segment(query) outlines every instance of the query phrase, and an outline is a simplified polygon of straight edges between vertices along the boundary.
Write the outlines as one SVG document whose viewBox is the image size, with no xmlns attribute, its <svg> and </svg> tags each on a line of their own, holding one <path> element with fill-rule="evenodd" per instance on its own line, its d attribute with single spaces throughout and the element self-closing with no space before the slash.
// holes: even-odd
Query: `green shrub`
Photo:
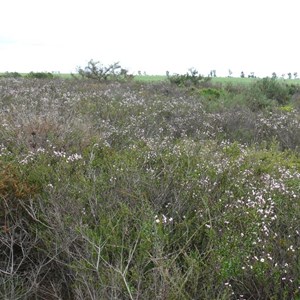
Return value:
<svg viewBox="0 0 300 300">
<path fill-rule="evenodd" d="M 31 72 L 26 75 L 27 78 L 45 79 L 52 79 L 54 77 L 52 73 L 48 72 Z"/>
<path fill-rule="evenodd" d="M 23 76 L 19 73 L 17 72 L 5 72 L 5 73 L 0 76 L 0 77 L 9 78 L 19 78 Z"/>
<path fill-rule="evenodd" d="M 216 100 L 220 98 L 224 93 L 224 92 L 219 89 L 211 88 L 203 88 L 199 90 L 199 94 L 207 99 L 211 101 L 212 100 Z"/>
<path fill-rule="evenodd" d="M 258 89 L 267 99 L 272 100 L 276 100 L 280 105 L 284 105 L 285 104 L 289 101 L 290 97 L 290 95 L 288 87 L 275 78 L 262 78 L 264 79 L 257 80 L 253 85 L 253 89 Z"/>
<path fill-rule="evenodd" d="M 189 71 L 185 74 L 177 74 L 171 75 L 167 74 L 167 77 L 171 84 L 174 84 L 181 87 L 185 87 L 198 86 L 211 80 L 211 78 L 209 77 L 205 77 L 202 75 L 200 75 L 198 71 L 194 69 L 189 69 Z"/>
<path fill-rule="evenodd" d="M 282 106 L 279 108 L 281 111 L 289 113 L 293 111 L 293 109 L 294 109 L 292 105 L 284 105 L 286 106 Z"/>
</svg>

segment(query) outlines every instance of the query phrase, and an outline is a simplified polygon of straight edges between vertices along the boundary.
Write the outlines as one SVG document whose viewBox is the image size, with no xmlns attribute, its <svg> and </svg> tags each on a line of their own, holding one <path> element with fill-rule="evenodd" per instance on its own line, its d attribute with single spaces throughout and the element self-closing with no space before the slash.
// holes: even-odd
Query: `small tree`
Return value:
<svg viewBox="0 0 300 300">
<path fill-rule="evenodd" d="M 289 72 L 288 74 L 288 78 L 291 79 L 292 79 L 292 73 Z"/>
<path fill-rule="evenodd" d="M 250 75 L 247 77 L 251 78 L 255 78 L 255 73 L 254 72 L 250 72 Z"/>
<path fill-rule="evenodd" d="M 82 78 L 92 79 L 100 81 L 105 81 L 115 79 L 130 79 L 134 76 L 128 74 L 128 70 L 125 69 L 120 66 L 119 62 L 114 63 L 107 66 L 102 65 L 100 62 L 96 62 L 92 60 L 90 60 L 85 68 L 78 67 L 77 70 L 78 74 L 82 76 Z"/>
<path fill-rule="evenodd" d="M 297 79 L 298 76 L 297 72 L 293 72 L 295 73 L 292 75 L 294 75 L 294 79 Z"/>
<path fill-rule="evenodd" d="M 211 70 L 209 74 L 210 77 L 217 77 L 216 74 L 216 70 Z"/>
<path fill-rule="evenodd" d="M 240 76 L 241 78 L 245 78 L 245 75 L 243 71 L 242 71 Z"/>
</svg>

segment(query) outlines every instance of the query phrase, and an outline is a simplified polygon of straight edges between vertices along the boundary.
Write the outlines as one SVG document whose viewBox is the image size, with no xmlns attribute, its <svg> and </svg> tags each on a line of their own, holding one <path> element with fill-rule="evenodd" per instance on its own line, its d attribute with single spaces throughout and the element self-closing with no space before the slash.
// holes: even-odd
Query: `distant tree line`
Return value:
<svg viewBox="0 0 300 300">
<path fill-rule="evenodd" d="M 90 60 L 85 67 L 77 67 L 76 74 L 71 74 L 74 78 L 78 79 L 78 74 L 80 78 L 91 79 L 99 81 L 118 80 L 129 80 L 134 78 L 133 74 L 129 74 L 128 70 L 121 67 L 119 62 L 114 63 L 106 66 L 97 61 Z M 180 82 L 180 84 L 185 84 L 189 83 L 196 84 L 205 79 L 210 78 L 217 77 L 217 72 L 215 69 L 211 70 L 207 76 L 200 75 L 196 69 L 192 68 L 185 74 L 178 74 L 170 75 L 169 71 L 166 71 L 166 75 L 169 80 L 175 82 Z M 54 72 L 31 72 L 25 75 L 23 75 L 17 72 L 7 72 L 0 74 L 0 77 L 9 78 L 21 78 L 19 77 L 42 79 L 50 79 L 54 77 Z M 283 79 L 298 79 L 298 72 L 289 72 L 286 74 L 284 73 L 279 77 L 276 72 L 271 73 L 271 78 L 276 79 L 278 78 Z M 241 71 L 240 78 L 257 78 L 254 72 L 250 72 L 247 76 L 244 71 Z M 231 78 L 233 73 L 229 68 L 227 77 Z M 146 72 L 137 71 L 139 76 L 146 75 Z"/>
</svg>

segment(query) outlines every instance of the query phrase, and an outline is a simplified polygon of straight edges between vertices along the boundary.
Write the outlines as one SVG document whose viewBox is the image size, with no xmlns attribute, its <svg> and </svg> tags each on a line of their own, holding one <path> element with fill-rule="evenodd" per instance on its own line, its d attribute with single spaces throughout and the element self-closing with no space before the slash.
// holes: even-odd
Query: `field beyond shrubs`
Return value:
<svg viewBox="0 0 300 300">
<path fill-rule="evenodd" d="M 183 299 L 300 299 L 300 161 L 299 156 L 300 134 L 300 93 L 297 86 L 283 84 L 268 78 L 254 81 L 248 85 L 215 84 L 205 81 L 192 85 L 178 86 L 169 82 L 98 82 L 86 80 L 21 78 L 0 78 L 0 299 L 7 299 Z"/>
</svg>

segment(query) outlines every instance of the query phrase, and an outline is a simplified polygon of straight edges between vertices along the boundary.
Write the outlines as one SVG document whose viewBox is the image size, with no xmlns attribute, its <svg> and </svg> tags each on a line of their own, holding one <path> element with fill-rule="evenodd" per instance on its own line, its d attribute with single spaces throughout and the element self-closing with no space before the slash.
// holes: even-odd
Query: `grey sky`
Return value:
<svg viewBox="0 0 300 300">
<path fill-rule="evenodd" d="M 297 0 L 205 0 L 187 0 L 183 1 L 173 0 L 86 0 L 82 1 L 72 0 L 0 0 L 1 13 L 0 24 L 0 72 L 9 71 L 27 72 L 32 71 L 51 71 L 74 72 L 78 65 L 84 66 L 89 59 L 99 60 L 105 64 L 118 61 L 132 72 L 145 71 L 149 74 L 164 74 L 167 70 L 171 72 L 185 72 L 191 67 L 198 69 L 202 74 L 206 74 L 212 69 L 217 69 L 217 75 L 228 75 L 228 69 L 233 70 L 233 75 L 238 76 L 243 70 L 246 74 L 253 71 L 259 76 L 271 75 L 274 70 L 279 74 L 291 72 L 300 72 L 298 33 L 299 28 L 297 19 L 300 5 Z"/>
</svg>

